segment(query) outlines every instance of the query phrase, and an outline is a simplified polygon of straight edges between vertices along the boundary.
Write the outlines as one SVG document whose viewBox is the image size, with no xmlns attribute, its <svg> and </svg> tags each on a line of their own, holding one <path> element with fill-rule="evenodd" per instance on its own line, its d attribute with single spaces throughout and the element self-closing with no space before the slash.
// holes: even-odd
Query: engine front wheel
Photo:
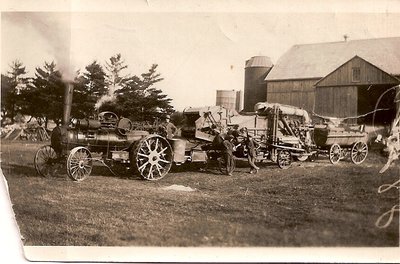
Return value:
<svg viewBox="0 0 400 264">
<path fill-rule="evenodd" d="M 90 175 L 93 165 L 92 157 L 90 152 L 87 148 L 83 147 L 76 147 L 71 150 L 69 155 L 67 159 L 67 173 L 70 178 L 74 181 L 82 181 L 88 177 Z"/>
<path fill-rule="evenodd" d="M 156 135 L 150 135 L 142 139 L 137 142 L 132 149 L 130 160 L 134 172 L 138 173 L 142 179 L 154 181 L 159 180 L 165 176 L 169 171 L 172 166 L 173 157 L 173 153 L 172 148 L 168 141 L 164 138 L 160 136 Z"/>
</svg>

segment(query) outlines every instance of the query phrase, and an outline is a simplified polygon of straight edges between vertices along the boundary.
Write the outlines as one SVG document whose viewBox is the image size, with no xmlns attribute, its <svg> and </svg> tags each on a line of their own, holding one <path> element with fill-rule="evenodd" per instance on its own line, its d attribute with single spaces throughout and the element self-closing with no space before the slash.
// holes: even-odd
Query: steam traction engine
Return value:
<svg viewBox="0 0 400 264">
<path fill-rule="evenodd" d="M 173 159 L 173 155 L 171 146 L 165 138 L 158 135 L 151 135 L 146 131 L 130 131 L 129 126 L 130 122 L 127 118 L 118 119 L 116 115 L 110 112 L 99 114 L 99 120 L 78 120 L 71 126 L 59 126 L 54 129 L 51 138 L 51 145 L 44 146 L 38 150 L 35 156 L 35 168 L 40 175 L 45 176 L 51 173 L 53 165 L 66 161 L 67 174 L 72 180 L 79 181 L 83 180 L 90 175 L 94 161 L 117 163 L 130 167 L 132 172 L 139 175 L 144 179 L 151 180 L 159 180 L 167 174 L 171 167 Z M 97 158 L 93 157 L 91 153 L 101 153 L 101 157 Z"/>
<path fill-rule="evenodd" d="M 158 180 L 165 176 L 171 168 L 173 160 L 173 151 L 171 146 L 167 139 L 159 135 L 154 134 L 150 134 L 146 131 L 132 131 L 132 124 L 130 120 L 126 118 L 118 118 L 113 112 L 104 112 L 100 114 L 98 120 L 91 120 L 83 119 L 70 122 L 70 114 L 71 108 L 73 87 L 70 83 L 66 88 L 64 99 L 64 106 L 63 125 L 55 128 L 52 133 L 51 140 L 51 145 L 47 145 L 40 148 L 35 155 L 34 162 L 35 168 L 38 173 L 43 176 L 48 176 L 55 172 L 54 170 L 61 164 L 66 162 L 67 175 L 74 181 L 82 181 L 90 175 L 93 165 L 93 161 L 108 162 L 111 164 L 120 164 L 130 168 L 133 173 L 140 175 L 143 179 L 150 180 Z M 94 157 L 93 153 L 100 153 L 99 157 Z"/>
</svg>

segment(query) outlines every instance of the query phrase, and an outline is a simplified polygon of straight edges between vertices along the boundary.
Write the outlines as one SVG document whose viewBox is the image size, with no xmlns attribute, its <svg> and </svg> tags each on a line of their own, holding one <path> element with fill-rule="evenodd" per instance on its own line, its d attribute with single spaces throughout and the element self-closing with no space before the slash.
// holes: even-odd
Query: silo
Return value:
<svg viewBox="0 0 400 264">
<path fill-rule="evenodd" d="M 244 93 L 244 112 L 250 112 L 254 111 L 254 105 L 258 102 L 263 102 L 267 100 L 267 89 L 266 85 L 265 78 L 273 66 L 270 58 L 266 56 L 255 56 L 247 60 L 245 64 L 245 70 Z"/>
<path fill-rule="evenodd" d="M 237 91 L 236 94 L 236 102 L 235 109 L 237 112 L 241 112 L 239 111 L 243 110 L 243 91 Z"/>
<path fill-rule="evenodd" d="M 216 105 L 218 106 L 222 106 L 228 109 L 235 109 L 236 105 L 236 91 L 234 90 L 217 90 L 216 101 Z"/>
</svg>

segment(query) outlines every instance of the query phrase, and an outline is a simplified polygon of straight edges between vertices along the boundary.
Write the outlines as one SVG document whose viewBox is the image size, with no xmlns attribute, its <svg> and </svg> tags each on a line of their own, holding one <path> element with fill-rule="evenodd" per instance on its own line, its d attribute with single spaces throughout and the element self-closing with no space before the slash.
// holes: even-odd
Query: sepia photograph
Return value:
<svg viewBox="0 0 400 264">
<path fill-rule="evenodd" d="M 1 11 L 1 142 L 0 163 L 6 192 L 24 256 L 30 261 L 249 262 L 285 261 L 340 262 L 399 262 L 400 156 L 400 2 L 384 0 L 382 5 L 372 5 L 373 1 L 332 1 L 328 5 L 315 1 L 115 1 L 115 5 L 102 1 L 70 1 L 13 5 L 10 1 Z"/>
</svg>

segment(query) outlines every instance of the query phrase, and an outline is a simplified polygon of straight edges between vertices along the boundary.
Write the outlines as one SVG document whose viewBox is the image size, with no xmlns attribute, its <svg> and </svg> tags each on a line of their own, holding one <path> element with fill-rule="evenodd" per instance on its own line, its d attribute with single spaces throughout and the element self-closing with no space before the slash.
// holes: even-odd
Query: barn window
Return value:
<svg viewBox="0 0 400 264">
<path fill-rule="evenodd" d="M 360 82 L 360 68 L 358 67 L 353 67 L 352 70 L 352 82 Z"/>
</svg>

